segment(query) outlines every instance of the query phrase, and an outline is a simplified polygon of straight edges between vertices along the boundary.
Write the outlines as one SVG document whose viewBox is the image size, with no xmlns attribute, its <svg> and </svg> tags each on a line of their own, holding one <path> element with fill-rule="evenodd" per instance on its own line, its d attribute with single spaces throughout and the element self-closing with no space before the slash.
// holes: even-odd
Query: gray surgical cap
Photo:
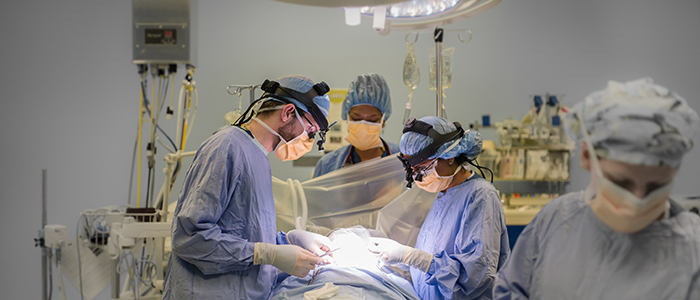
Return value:
<svg viewBox="0 0 700 300">
<path fill-rule="evenodd" d="M 439 158 L 444 159 L 448 159 L 463 155 L 470 159 L 476 158 L 480 153 L 482 149 L 482 138 L 479 132 L 473 131 L 468 131 L 462 138 L 443 144 L 434 155 L 430 156 L 429 159 Z M 433 142 L 433 138 L 416 132 L 409 131 L 403 134 L 400 141 L 400 152 L 406 155 L 413 156 L 428 146 Z M 441 134 L 445 134 L 456 130 L 456 126 L 451 122 L 439 117 L 430 116 L 419 119 L 421 121 L 431 124 L 436 131 Z"/>
<path fill-rule="evenodd" d="M 567 114 L 564 124 L 567 133 L 573 140 L 582 141 L 583 137 L 580 129 L 582 120 L 591 138 L 591 142 L 598 156 L 608 159 L 638 165 L 679 167 L 683 155 L 693 148 L 693 138 L 699 131 L 700 121 L 696 112 L 689 107 L 685 99 L 663 87 L 655 84 L 650 77 L 624 83 L 609 81 L 607 89 L 591 93 L 583 102 L 579 103 Z"/>
<path fill-rule="evenodd" d="M 385 80 L 381 75 L 374 73 L 369 73 L 371 74 L 359 75 L 349 86 L 348 91 L 342 105 L 342 119 L 346 120 L 349 112 L 351 108 L 357 105 L 371 105 L 379 109 L 384 116 L 384 122 L 388 119 L 392 112 L 390 91 L 388 85 Z"/>
<path fill-rule="evenodd" d="M 301 93 L 305 93 L 312 89 L 315 83 L 310 78 L 299 75 L 291 75 L 289 76 L 281 77 L 276 80 L 283 87 L 291 89 Z M 313 103 L 318 107 L 325 117 L 327 118 L 330 107 L 330 101 L 329 96 L 324 94 L 316 96 L 312 99 Z M 308 113 L 310 112 L 306 105 L 293 98 L 280 95 L 294 104 L 295 106 Z M 278 101 L 273 98 L 268 99 Z"/>
</svg>

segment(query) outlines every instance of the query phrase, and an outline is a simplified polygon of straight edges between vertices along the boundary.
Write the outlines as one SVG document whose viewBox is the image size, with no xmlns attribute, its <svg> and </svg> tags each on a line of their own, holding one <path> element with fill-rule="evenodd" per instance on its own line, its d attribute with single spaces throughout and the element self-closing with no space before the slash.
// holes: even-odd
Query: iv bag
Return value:
<svg viewBox="0 0 700 300">
<path fill-rule="evenodd" d="M 452 76 L 453 56 L 455 48 L 454 47 L 450 47 L 442 50 L 441 60 L 442 70 L 442 83 L 442 89 L 450 88 L 452 85 Z M 429 48 L 428 53 L 430 70 L 429 75 L 429 90 L 436 90 L 436 78 L 437 74 L 435 48 Z"/>
<path fill-rule="evenodd" d="M 235 123 L 240 117 L 242 114 L 242 95 L 239 89 L 238 95 L 239 101 L 239 105 L 238 109 L 236 109 L 225 114 L 224 118 L 225 118 L 228 124 L 226 125 L 231 125 Z"/>
<path fill-rule="evenodd" d="M 226 126 L 227 125 L 230 125 L 235 123 L 236 120 L 242 115 L 241 111 L 237 109 L 238 110 L 230 111 L 227 113 L 226 113 L 224 117 L 227 122 Z"/>
<path fill-rule="evenodd" d="M 407 43 L 407 52 L 404 64 L 403 75 L 403 79 L 404 83 L 409 89 L 409 99 L 406 105 L 405 114 L 404 112 L 403 124 L 407 121 L 410 115 L 411 109 L 411 103 L 413 94 L 413 90 L 416 89 L 420 81 L 420 74 L 419 69 L 415 55 L 413 43 Z"/>
<path fill-rule="evenodd" d="M 407 51 L 403 69 L 403 81 L 406 86 L 411 90 L 416 89 L 420 81 L 420 73 L 415 54 L 414 47 L 412 43 L 407 43 Z"/>
</svg>

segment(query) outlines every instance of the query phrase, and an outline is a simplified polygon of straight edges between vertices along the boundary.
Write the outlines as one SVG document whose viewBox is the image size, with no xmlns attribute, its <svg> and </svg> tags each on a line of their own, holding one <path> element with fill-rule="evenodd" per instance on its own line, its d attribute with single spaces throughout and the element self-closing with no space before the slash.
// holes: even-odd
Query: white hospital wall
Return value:
<svg viewBox="0 0 700 300">
<path fill-rule="evenodd" d="M 0 112 L 2 148 L 0 194 L 4 206 L 0 215 L 3 247 L 1 291 L 6 299 L 40 299 L 40 249 L 32 247 L 41 219 L 41 169 L 48 169 L 48 224 L 65 224 L 72 240 L 79 213 L 86 209 L 126 203 L 129 173 L 137 122 L 138 76 L 131 62 L 131 1 L 15 1 L 4 4 L 0 14 L 2 33 L 0 82 L 4 107 Z M 452 89 L 448 89 L 446 102 L 449 118 L 467 125 L 488 112 L 493 122 L 510 117 L 520 118 L 531 105 L 527 95 L 564 92 L 567 105 L 580 101 L 590 92 L 604 87 L 609 79 L 630 80 L 648 76 L 684 96 L 695 110 L 700 111 L 700 60 L 697 56 L 700 1 L 560 1 L 554 0 L 506 1 L 469 20 L 445 27 L 470 29 L 475 36 L 469 44 L 460 44 L 454 33 L 447 33 L 443 47 L 456 46 Z M 260 84 L 264 79 L 299 73 L 344 89 L 359 73 L 376 72 L 384 75 L 391 87 L 394 111 L 383 136 L 389 141 L 399 141 L 402 115 L 408 92 L 401 77 L 406 48 L 403 31 L 381 36 L 371 30 L 371 19 L 365 18 L 359 27 L 345 26 L 342 11 L 285 4 L 273 1 L 192 1 L 193 33 L 198 49 L 193 53 L 200 104 L 188 149 L 193 150 L 223 123 L 223 114 L 238 104 L 225 90 L 227 84 Z M 421 72 L 421 83 L 414 95 L 413 117 L 435 114 L 434 93 L 428 90 L 427 48 L 434 46 L 429 34 L 421 34 L 415 46 Z M 676 182 L 674 194 L 700 194 L 697 184 L 700 176 L 700 149 L 695 149 L 687 155 Z M 278 177 L 308 178 L 313 168 L 292 168 L 292 162 L 283 163 L 271 156 L 272 173 Z M 578 170 L 578 159 L 572 160 L 572 190 L 586 187 L 588 173 Z M 156 186 L 162 184 L 162 154 L 166 151 L 160 147 L 156 170 Z M 190 159 L 184 166 L 170 200 L 175 200 Z M 68 298 L 79 299 L 78 291 L 66 281 Z M 110 299 L 108 290 L 97 299 Z"/>
</svg>

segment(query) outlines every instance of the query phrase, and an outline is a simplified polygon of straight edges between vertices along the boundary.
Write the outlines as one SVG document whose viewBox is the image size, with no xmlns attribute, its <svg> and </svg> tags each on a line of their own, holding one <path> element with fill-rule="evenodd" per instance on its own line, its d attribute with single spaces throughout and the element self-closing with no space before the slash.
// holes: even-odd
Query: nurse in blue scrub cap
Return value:
<svg viewBox="0 0 700 300">
<path fill-rule="evenodd" d="M 669 198 L 672 186 L 683 156 L 693 148 L 693 138 L 699 130 L 700 122 L 697 114 L 679 95 L 653 83 L 651 78 L 622 83 L 610 81 L 606 89 L 592 93 L 566 116 L 565 129 L 571 138 L 581 142 L 581 167 L 591 173 L 591 183 L 585 191 L 563 195 L 546 205 L 522 232 L 505 267 L 498 274 L 493 296 L 498 299 L 700 299 L 700 219 Z"/>
<path fill-rule="evenodd" d="M 342 119 L 348 121 L 349 130 L 347 140 L 351 144 L 326 154 L 319 160 L 314 171 L 313 177 L 317 177 L 351 164 L 355 164 L 376 158 L 398 153 L 398 145 L 381 139 L 379 135 L 391 114 L 391 99 L 388 85 L 381 75 L 373 73 L 358 76 L 356 80 L 350 83 L 342 108 Z"/>
<path fill-rule="evenodd" d="M 296 159 L 313 148 L 315 132 L 327 131 L 328 124 L 326 118 L 330 104 L 325 83 L 314 84 L 310 79 L 302 76 L 287 76 L 274 81 L 265 81 L 262 86 L 264 93 L 233 126 L 221 130 L 204 141 L 198 150 L 184 180 L 175 211 L 172 227 L 172 252 L 168 264 L 162 299 L 267 299 L 280 270 L 300 278 L 305 276 L 322 260 L 317 256 L 329 250 L 330 241 L 326 237 L 304 231 L 277 232 L 275 208 L 271 182 L 271 171 L 267 155 L 271 152 L 283 161 Z"/>
<path fill-rule="evenodd" d="M 409 266 L 415 292 L 422 299 L 491 299 L 493 282 L 497 272 L 503 265 L 510 251 L 503 209 L 498 193 L 491 183 L 470 170 L 466 165 L 480 154 L 482 147 L 481 135 L 474 131 L 464 132 L 460 125 L 438 117 L 425 117 L 419 120 L 409 119 L 400 142 L 401 159 L 408 174 L 408 179 L 424 190 L 438 193 L 421 228 L 414 248 L 402 245 L 390 239 L 374 238 L 373 251 L 380 253 L 380 260 L 388 264 L 403 264 Z"/>
</svg>

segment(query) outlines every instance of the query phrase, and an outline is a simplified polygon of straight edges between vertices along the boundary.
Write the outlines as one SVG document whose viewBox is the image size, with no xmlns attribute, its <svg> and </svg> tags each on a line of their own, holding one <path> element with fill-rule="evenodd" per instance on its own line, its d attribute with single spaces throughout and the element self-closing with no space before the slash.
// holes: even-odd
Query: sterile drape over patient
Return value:
<svg viewBox="0 0 700 300">
<path fill-rule="evenodd" d="M 369 251 L 370 235 L 368 230 L 359 226 L 337 229 L 328 236 L 341 249 L 333 253 L 333 263 L 317 267 L 315 271 L 316 275 L 310 274 L 304 278 L 288 277 L 273 290 L 271 298 L 276 300 L 289 299 L 419 299 L 413 292 L 409 282 L 405 279 L 395 275 L 385 266 L 378 263 L 377 255 Z M 332 298 L 319 298 L 311 297 L 314 292 Z M 333 284 L 324 290 L 317 291 L 329 283 Z"/>
<path fill-rule="evenodd" d="M 295 227 L 295 219 L 303 215 L 304 206 L 302 198 L 306 200 L 308 209 L 305 229 L 323 234 L 327 234 L 331 229 L 360 225 L 370 229 L 378 229 L 391 238 L 403 243 L 413 245 L 420 228 L 435 195 L 418 189 L 406 190 L 404 181 L 405 177 L 402 165 L 395 155 L 350 166 L 296 185 L 291 180 L 283 181 L 273 177 L 272 183 L 277 215 L 277 226 L 278 230 L 304 229 Z"/>
</svg>

